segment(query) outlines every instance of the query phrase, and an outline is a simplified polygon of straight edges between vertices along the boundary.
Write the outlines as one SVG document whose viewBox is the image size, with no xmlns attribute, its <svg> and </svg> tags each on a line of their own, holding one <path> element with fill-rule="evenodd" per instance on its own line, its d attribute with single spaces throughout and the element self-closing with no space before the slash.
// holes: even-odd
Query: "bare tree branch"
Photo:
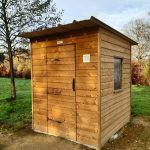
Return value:
<svg viewBox="0 0 150 150">
<path fill-rule="evenodd" d="M 138 43 L 138 45 L 133 47 L 132 54 L 133 58 L 135 58 L 140 62 L 144 61 L 146 59 L 150 56 L 150 38 L 149 40 L 150 34 L 150 20 L 148 21 L 144 19 L 137 19 L 132 21 L 131 21 L 127 24 L 124 26 L 123 31 L 126 35 L 134 40 Z"/>
<path fill-rule="evenodd" d="M 11 84 L 12 82 L 11 94 L 12 98 L 16 98 L 15 85 L 14 78 L 13 61 L 12 56 L 13 58 L 13 51 L 18 48 L 21 47 L 26 48 L 27 44 L 28 41 L 20 38 L 18 36 L 21 32 L 32 31 L 36 29 L 49 28 L 47 27 L 53 26 L 60 22 L 63 11 L 57 12 L 56 6 L 55 3 L 54 4 L 52 0 L 0 0 L 0 47 L 4 48 L 8 51 L 10 66 Z"/>
</svg>

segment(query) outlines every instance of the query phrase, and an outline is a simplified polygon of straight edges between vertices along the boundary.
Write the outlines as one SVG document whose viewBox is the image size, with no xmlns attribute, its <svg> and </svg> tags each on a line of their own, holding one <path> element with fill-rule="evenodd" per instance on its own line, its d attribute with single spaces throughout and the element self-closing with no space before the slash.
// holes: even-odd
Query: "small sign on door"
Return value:
<svg viewBox="0 0 150 150">
<path fill-rule="evenodd" d="M 89 63 L 90 61 L 90 54 L 84 54 L 83 57 L 83 63 Z"/>
<path fill-rule="evenodd" d="M 59 40 L 58 42 L 57 40 L 57 45 L 63 44 L 63 41 Z"/>
</svg>

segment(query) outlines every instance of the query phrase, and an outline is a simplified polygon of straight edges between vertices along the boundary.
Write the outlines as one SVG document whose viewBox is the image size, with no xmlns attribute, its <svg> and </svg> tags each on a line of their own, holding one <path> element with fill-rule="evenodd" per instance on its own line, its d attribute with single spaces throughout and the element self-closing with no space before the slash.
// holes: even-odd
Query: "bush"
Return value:
<svg viewBox="0 0 150 150">
<path fill-rule="evenodd" d="M 27 56 L 25 55 L 26 56 L 22 55 L 24 56 L 20 55 L 17 55 L 13 57 L 14 67 L 14 73 L 15 77 L 19 78 L 23 78 L 30 79 L 31 77 L 31 66 L 30 59 L 25 57 Z M 0 72 L 7 72 L 8 73 L 10 69 L 9 64 L 9 63 L 8 59 L 5 59 L 4 63 L 3 63 L 6 69 L 3 68 L 2 70 L 5 70 Z M 7 75 L 6 73 L 6 75 L 3 73 L 3 77 L 7 77 L 9 74 Z"/>
<path fill-rule="evenodd" d="M 31 69 L 27 67 L 25 67 L 22 72 L 22 76 L 23 78 L 30 79 L 31 77 Z"/>
<path fill-rule="evenodd" d="M 131 66 L 132 64 L 132 84 L 141 84 L 141 85 L 145 84 L 145 80 L 143 74 L 143 70 L 141 66 L 138 62 L 132 62 Z"/>
<path fill-rule="evenodd" d="M 4 64 L 0 64 L 0 77 L 8 77 L 9 75 L 9 71 L 8 73 L 6 66 L 5 68 Z"/>
<path fill-rule="evenodd" d="M 144 75 L 146 82 L 147 85 L 150 86 L 150 58 L 144 70 Z"/>
</svg>

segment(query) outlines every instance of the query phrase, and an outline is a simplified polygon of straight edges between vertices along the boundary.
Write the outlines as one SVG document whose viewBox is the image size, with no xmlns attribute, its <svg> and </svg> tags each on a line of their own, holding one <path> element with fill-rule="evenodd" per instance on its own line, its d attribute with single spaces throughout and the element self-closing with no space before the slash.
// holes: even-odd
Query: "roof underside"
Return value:
<svg viewBox="0 0 150 150">
<path fill-rule="evenodd" d="M 137 43 L 123 34 L 116 30 L 99 20 L 94 17 L 92 17 L 88 20 L 76 21 L 74 21 L 71 23 L 70 24 L 60 25 L 56 27 L 54 27 L 47 29 L 38 31 L 28 32 L 23 33 L 19 36 L 22 37 L 31 39 L 33 38 L 45 36 L 52 35 L 60 33 L 64 33 L 65 32 L 79 30 L 85 28 L 98 27 L 102 27 L 112 32 L 129 42 L 133 45 L 137 45 Z"/>
</svg>

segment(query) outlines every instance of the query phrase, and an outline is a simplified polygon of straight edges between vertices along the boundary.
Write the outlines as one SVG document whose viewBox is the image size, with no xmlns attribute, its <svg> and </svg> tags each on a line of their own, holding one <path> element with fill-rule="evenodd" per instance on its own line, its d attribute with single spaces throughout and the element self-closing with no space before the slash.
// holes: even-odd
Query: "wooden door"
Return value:
<svg viewBox="0 0 150 150">
<path fill-rule="evenodd" d="M 73 45 L 63 45 L 65 46 L 48 47 L 47 50 L 47 65 L 48 85 L 48 134 L 59 136 L 69 139 L 74 140 L 76 140 L 76 112 L 75 93 L 75 89 L 74 85 L 75 77 L 75 46 Z"/>
</svg>

